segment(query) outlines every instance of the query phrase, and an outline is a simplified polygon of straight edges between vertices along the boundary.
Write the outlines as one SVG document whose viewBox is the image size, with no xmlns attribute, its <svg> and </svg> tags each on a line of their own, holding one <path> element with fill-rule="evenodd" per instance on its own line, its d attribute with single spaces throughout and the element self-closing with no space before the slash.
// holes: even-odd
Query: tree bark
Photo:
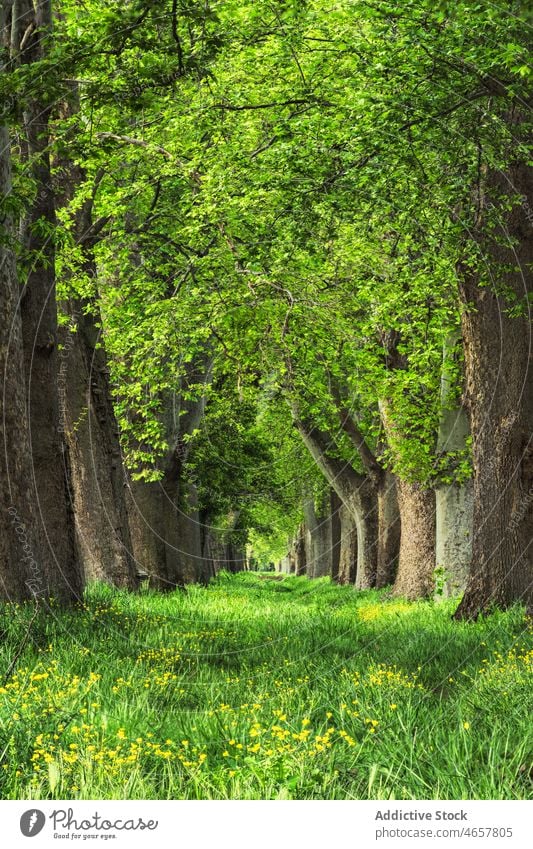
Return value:
<svg viewBox="0 0 533 849">
<path fill-rule="evenodd" d="M 63 306 L 70 318 L 69 327 L 62 327 L 59 335 L 61 343 L 59 374 L 64 394 L 63 428 L 71 460 L 71 483 L 75 515 L 77 552 L 86 581 L 102 580 L 124 588 L 134 589 L 137 583 L 126 504 L 126 478 L 109 380 L 108 364 L 102 336 L 97 326 L 101 323 L 100 310 L 95 298 L 74 297 Z M 97 268 L 93 251 L 103 222 L 93 223 L 94 200 L 103 172 L 96 176 L 92 193 L 72 216 L 71 232 L 75 243 L 80 249 L 81 273 L 97 287 Z M 77 188 L 87 180 L 83 169 L 64 153 L 56 163 L 57 203 L 67 208 L 74 198 Z M 62 119 L 71 120 L 79 113 L 79 96 L 76 84 L 71 94 L 59 107 Z M 74 124 L 69 133 L 74 141 L 76 129 Z"/>
<path fill-rule="evenodd" d="M 474 531 L 471 568 L 465 593 L 456 613 L 458 619 L 472 619 L 495 605 L 505 608 L 515 602 L 523 602 L 530 611 L 533 607 L 533 361 L 531 354 L 531 307 L 533 291 L 533 169 L 527 163 L 514 161 L 505 174 L 492 171 L 487 176 L 475 237 L 484 255 L 485 268 L 475 273 L 463 271 L 460 289 L 463 305 L 462 324 L 465 349 L 466 393 L 473 443 L 474 485 Z M 522 117 L 517 111 L 506 117 L 516 141 L 531 141 L 522 129 Z M 487 226 L 488 214 L 497 215 L 499 222 L 492 235 Z M 523 306 L 519 315 L 511 315 L 510 307 Z M 512 211 L 506 211 L 506 201 L 512 205 Z"/>
<path fill-rule="evenodd" d="M 371 481 L 365 480 L 358 490 L 354 492 L 346 505 L 350 511 L 354 520 L 357 531 L 357 562 L 356 587 L 361 590 L 374 588 L 376 584 L 378 560 L 378 507 L 375 487 Z"/>
<path fill-rule="evenodd" d="M 434 587 L 435 553 L 435 497 L 433 489 L 425 489 L 418 483 L 411 483 L 398 478 L 398 499 L 402 531 L 397 575 L 394 585 L 394 594 L 413 599 L 428 597 L 433 593 Z"/>
<path fill-rule="evenodd" d="M 339 512 L 341 541 L 340 544 L 340 556 L 338 578 L 339 584 L 356 584 L 357 568 L 357 529 L 352 515 L 345 505 L 342 505 Z"/>
<path fill-rule="evenodd" d="M 307 563 L 305 533 L 305 526 L 302 522 L 297 533 L 294 546 L 295 548 L 295 557 L 296 567 L 295 574 L 298 576 L 306 575 L 307 571 Z"/>
<path fill-rule="evenodd" d="M 165 407 L 166 430 L 170 447 L 166 455 L 158 464 L 162 472 L 162 480 L 155 482 L 130 481 L 130 526 L 134 556 L 140 569 L 150 574 L 155 585 L 169 589 L 203 579 L 209 567 L 203 561 L 202 535 L 196 500 L 196 490 L 188 484 L 183 475 L 183 467 L 188 455 L 188 444 L 183 436 L 193 432 L 201 422 L 205 409 L 205 397 L 184 401 L 183 392 L 193 384 L 210 381 L 212 362 L 210 356 L 206 355 L 190 366 L 180 389 L 168 397 Z"/>
<path fill-rule="evenodd" d="M 62 334 L 63 347 L 60 356 L 60 375 L 65 385 L 64 429 L 71 461 L 71 483 L 76 525 L 76 537 L 78 554 L 86 580 L 102 580 L 120 587 L 133 589 L 136 585 L 136 572 L 133 558 L 125 495 L 126 481 L 119 441 L 118 428 L 111 398 L 106 357 L 103 347 L 97 347 L 97 332 L 93 317 L 86 309 L 94 309 L 94 305 L 79 302 L 71 304 L 70 313 L 76 325 L 76 333 L 65 330 Z"/>
<path fill-rule="evenodd" d="M 306 571 L 309 578 L 316 578 L 332 575 L 332 545 L 330 499 L 318 509 L 312 494 L 307 494 L 303 500 L 303 508 L 305 524 Z"/>
<path fill-rule="evenodd" d="M 41 548 L 35 511 L 32 477 L 29 425 L 27 420 L 21 319 L 19 307 L 19 289 L 15 257 L 10 244 L 13 239 L 12 221 L 5 217 L 1 223 L 0 256 L 0 367 L 2 378 L 2 391 L 0 395 L 1 430 L 0 459 L 1 493 L 0 516 L 0 596 L 3 600 L 17 602 L 45 594 L 47 587 L 43 570 L 44 553 Z M 11 195 L 10 139 L 7 127 L 0 125 L 0 192 L 3 198 Z M 0 16 L 0 33 L 4 31 L 5 21 Z"/>
<path fill-rule="evenodd" d="M 428 489 L 421 483 L 408 481 L 396 476 L 396 488 L 401 530 L 397 572 L 393 589 L 395 595 L 402 595 L 412 599 L 429 596 L 433 592 L 434 584 L 436 531 L 435 526 L 435 494 L 433 489 Z M 397 447 L 399 440 L 405 438 L 396 425 L 390 401 L 382 398 L 379 403 L 382 421 L 389 445 L 394 452 L 399 452 Z"/>
<path fill-rule="evenodd" d="M 436 495 L 436 566 L 443 574 L 442 596 L 446 597 L 456 595 L 464 590 L 471 561 L 472 550 L 473 485 L 471 479 L 460 483 L 438 484 L 435 489 Z M 454 357 L 461 336 L 457 333 L 449 335 L 444 344 L 443 355 L 443 367 L 441 383 L 441 401 L 442 409 L 437 444 L 437 455 L 445 458 L 449 452 L 465 451 L 469 428 L 467 413 L 462 403 L 450 404 L 450 397 L 455 388 L 450 380 L 447 364 L 450 359 Z"/>
<path fill-rule="evenodd" d="M 331 525 L 331 577 L 334 582 L 339 582 L 341 554 L 342 546 L 342 534 L 341 511 L 343 505 L 336 492 L 330 488 L 330 503 Z"/>
<path fill-rule="evenodd" d="M 24 286 L 21 306 L 22 326 L 35 496 L 40 519 L 41 548 L 44 554 L 43 568 L 49 593 L 64 602 L 80 598 L 83 586 L 82 572 L 76 556 L 74 518 L 70 497 L 70 465 L 68 451 L 62 435 L 62 388 L 59 384 L 57 311 L 55 289 L 54 246 L 51 235 L 45 235 L 45 228 L 51 233 L 55 225 L 54 195 L 51 180 L 48 148 L 50 107 L 35 98 L 29 105 L 24 116 L 27 150 L 37 194 L 26 223 L 27 231 L 26 249 L 33 261 Z M 13 25 L 13 54 L 19 51 L 22 25 L 34 24 L 34 28 L 21 55 L 22 63 L 35 63 L 44 57 L 51 29 L 51 3 L 47 0 L 38 4 L 35 12 L 32 4 L 22 2 Z"/>
<path fill-rule="evenodd" d="M 401 524 L 397 493 L 397 484 L 395 476 L 388 472 L 383 472 L 379 483 L 377 495 L 378 509 L 378 546 L 377 565 L 376 588 L 382 588 L 393 584 L 396 576 L 398 566 L 401 535 Z"/>
</svg>

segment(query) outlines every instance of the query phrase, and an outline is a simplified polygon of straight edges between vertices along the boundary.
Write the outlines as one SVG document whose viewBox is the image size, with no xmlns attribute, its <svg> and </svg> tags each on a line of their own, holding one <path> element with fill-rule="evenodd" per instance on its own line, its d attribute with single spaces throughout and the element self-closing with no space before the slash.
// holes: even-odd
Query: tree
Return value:
<svg viewBox="0 0 533 849">
<path fill-rule="evenodd" d="M 69 459 L 61 433 L 61 416 L 58 377 L 58 346 L 53 237 L 55 213 L 48 147 L 49 141 L 49 121 L 53 92 L 42 91 L 37 96 L 35 66 L 42 72 L 50 50 L 52 12 L 50 3 L 42 2 L 35 11 L 33 4 L 5 5 L 9 15 L 3 23 L 11 29 L 10 67 L 19 66 L 18 78 L 23 80 L 21 105 L 23 109 L 22 140 L 27 166 L 35 190 L 27 215 L 23 215 L 25 233 L 24 249 L 29 259 L 21 301 L 22 334 L 24 353 L 24 372 L 26 379 L 26 399 L 31 442 L 32 488 L 39 520 L 39 541 L 38 546 L 45 592 L 63 601 L 79 598 L 82 588 L 82 575 L 75 556 L 73 512 L 69 500 Z"/>
<path fill-rule="evenodd" d="M 3 484 L 2 488 L 0 549 L 0 590 L 2 598 L 13 602 L 45 594 L 46 586 L 41 565 L 37 522 L 31 488 L 31 458 L 29 429 L 27 415 L 18 278 L 13 244 L 14 238 L 13 228 L 12 189 L 9 130 L 3 123 L 0 127 L 0 195 L 2 199 L 2 218 L 0 252 L 0 290 L 1 294 L 0 347 L 0 364 L 2 376 L 1 410 L 2 426 L 2 445 L 0 453 L 0 471 Z M 6 46 L 3 39 L 0 73 L 4 73 Z M 0 31 L 5 36 L 5 19 L 0 19 Z M 2 6 L 0 10 L 5 15 L 6 8 Z"/>
</svg>

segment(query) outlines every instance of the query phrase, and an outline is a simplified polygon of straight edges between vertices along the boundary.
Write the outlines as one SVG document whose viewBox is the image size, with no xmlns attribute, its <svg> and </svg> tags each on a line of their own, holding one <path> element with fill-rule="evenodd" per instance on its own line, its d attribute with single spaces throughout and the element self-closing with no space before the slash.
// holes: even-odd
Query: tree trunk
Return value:
<svg viewBox="0 0 533 849">
<path fill-rule="evenodd" d="M 69 326 L 62 328 L 59 376 L 64 392 L 64 431 L 71 461 L 71 482 L 75 512 L 77 552 L 86 581 L 97 580 L 107 581 L 119 587 L 134 589 L 137 584 L 126 504 L 126 479 L 120 447 L 118 428 L 110 389 L 108 364 L 101 333 L 98 328 L 101 318 L 97 299 L 73 297 L 64 307 L 70 317 Z M 94 255 L 94 247 L 98 240 L 98 234 L 108 219 L 93 222 L 94 199 L 103 172 L 95 177 L 93 192 L 71 216 L 72 235 L 80 253 L 80 272 L 97 287 L 97 268 Z M 56 164 L 57 204 L 67 209 L 74 199 L 77 188 L 86 182 L 85 172 L 64 152 Z M 60 105 L 61 118 L 70 121 L 79 113 L 79 93 L 75 84 L 68 99 Z M 75 142 L 76 125 L 72 124 L 67 138 Z"/>
<path fill-rule="evenodd" d="M 398 566 L 401 534 L 401 526 L 397 495 L 397 489 L 395 476 L 388 472 L 383 472 L 378 485 L 377 497 L 378 507 L 378 546 L 377 565 L 376 588 L 382 588 L 393 584 L 395 579 Z"/>
<path fill-rule="evenodd" d="M 306 532 L 306 563 L 307 575 L 311 578 L 317 578 L 331 575 L 332 569 L 332 546 L 330 505 L 329 500 L 317 510 L 313 496 L 309 495 L 304 497 L 303 504 Z"/>
<path fill-rule="evenodd" d="M 419 484 L 398 479 L 397 483 L 399 508 L 402 528 L 398 570 L 394 586 L 394 593 L 412 599 L 428 597 L 433 593 L 434 585 L 435 555 L 435 496 L 433 490 L 424 488 Z"/>
<path fill-rule="evenodd" d="M 162 474 L 161 480 L 156 482 L 131 481 L 129 497 L 130 528 L 134 555 L 140 569 L 150 574 L 155 584 L 162 588 L 171 589 L 203 578 L 208 567 L 202 560 L 202 536 L 199 520 L 196 489 L 190 486 L 184 477 L 183 470 L 188 454 L 188 444 L 184 438 L 199 426 L 205 411 L 205 398 L 184 401 L 183 395 L 192 383 L 209 382 L 211 374 L 212 360 L 206 355 L 190 366 L 179 391 L 168 395 L 165 406 L 166 430 L 170 447 L 166 455 L 159 463 Z"/>
<path fill-rule="evenodd" d="M 2 376 L 2 391 L 0 395 L 1 433 L 0 458 L 1 494 L 0 521 L 0 597 L 4 600 L 18 602 L 30 597 L 44 595 L 48 586 L 43 573 L 44 553 L 41 549 L 36 520 L 32 482 L 30 438 L 26 411 L 21 319 L 19 308 L 19 289 L 15 258 L 9 243 L 13 239 L 12 222 L 4 217 L 0 241 L 0 368 Z M 9 197 L 11 190 L 10 142 L 7 128 L 0 125 L 0 192 L 3 197 Z M 0 33 L 6 22 L 0 19 Z"/>
<path fill-rule="evenodd" d="M 341 511 L 343 505 L 336 492 L 330 488 L 331 537 L 331 577 L 334 582 L 339 582 L 341 553 L 342 549 L 342 534 Z"/>
<path fill-rule="evenodd" d="M 50 107 L 35 99 L 30 104 L 24 116 L 26 137 L 32 173 L 38 191 L 27 222 L 27 250 L 33 261 L 23 291 L 21 311 L 34 483 L 41 528 L 42 549 L 45 553 L 43 565 L 49 593 L 63 602 L 81 597 L 83 585 L 82 572 L 76 557 L 74 518 L 70 497 L 70 468 L 68 452 L 62 434 L 63 387 L 58 382 L 58 340 L 53 239 L 45 234 L 45 226 L 50 232 L 55 225 L 55 211 L 48 150 Z M 28 45 L 23 54 L 23 62 L 36 62 L 44 57 L 51 24 L 50 2 L 40 2 L 34 14 L 32 3 L 27 6 L 12 31 L 16 34 L 29 13 L 36 30 L 28 38 Z M 14 44 L 15 51 L 19 49 L 20 40 Z"/>
<path fill-rule="evenodd" d="M 168 589 L 169 583 L 166 568 L 165 546 L 162 523 L 163 500 L 160 481 L 150 482 L 129 480 L 126 492 L 126 502 L 128 514 L 128 522 L 136 571 L 138 575 L 147 575 L 152 587 L 163 590 Z"/>
<path fill-rule="evenodd" d="M 68 331 L 62 333 L 63 348 L 60 354 L 60 379 L 65 389 L 64 428 L 71 461 L 71 482 L 76 524 L 76 535 L 78 554 L 86 579 L 107 581 L 119 587 L 132 588 L 136 586 L 135 567 L 128 521 L 125 493 L 126 482 L 119 442 L 118 429 L 110 393 L 107 364 L 104 349 L 96 346 L 97 332 L 92 315 L 83 312 L 88 305 L 80 302 L 71 306 L 71 315 L 78 328 L 75 333 Z"/>
<path fill-rule="evenodd" d="M 164 496 L 167 501 L 167 507 L 164 512 L 167 520 L 165 527 L 165 538 L 167 574 L 171 586 L 182 586 L 199 581 L 205 581 L 206 565 L 203 560 L 202 537 L 198 507 L 198 497 L 196 487 L 182 480 L 183 495 L 177 491 L 174 502 L 170 499 L 170 494 L 165 492 Z"/>
<path fill-rule="evenodd" d="M 341 584 L 355 584 L 357 573 L 357 529 L 352 514 L 343 504 L 339 512 L 341 537 L 338 582 Z"/>
<path fill-rule="evenodd" d="M 297 576 L 301 576 L 305 575 L 307 571 L 306 552 L 305 527 L 304 522 L 299 527 L 295 542 L 295 555 L 296 569 L 295 573 Z"/>
<path fill-rule="evenodd" d="M 283 574 L 290 574 L 290 567 L 291 565 L 289 556 L 287 553 L 281 560 L 279 566 L 279 571 Z"/>
<path fill-rule="evenodd" d="M 474 532 L 471 568 L 465 593 L 456 614 L 457 618 L 472 618 L 496 605 L 504 608 L 518 601 L 531 610 L 533 603 L 533 361 L 531 354 L 531 307 L 533 291 L 533 233 L 531 222 L 533 203 L 533 169 L 525 163 L 515 163 L 505 174 L 493 172 L 488 175 L 484 203 L 475 236 L 483 251 L 486 267 L 492 276 L 488 282 L 478 274 L 464 272 L 460 291 L 465 308 L 462 315 L 466 378 L 466 394 L 473 440 L 474 486 Z M 517 144 L 523 134 L 519 113 L 507 117 Z M 496 213 L 500 221 L 491 237 L 488 229 L 487 216 Z M 511 213 L 504 209 L 511 195 L 514 201 Z M 510 307 L 523 307 L 519 315 L 511 315 Z"/>
<path fill-rule="evenodd" d="M 377 575 L 378 557 L 378 508 L 375 485 L 367 478 L 364 483 L 357 489 L 345 503 L 352 515 L 357 531 L 357 563 L 356 588 L 363 590 L 375 587 Z"/>
<path fill-rule="evenodd" d="M 205 572 L 200 579 L 201 583 L 207 584 L 211 578 L 215 577 L 223 566 L 224 552 L 224 547 L 220 535 L 210 528 L 210 524 L 207 515 L 200 513 L 203 542 L 202 553 Z"/>
<path fill-rule="evenodd" d="M 442 594 L 446 597 L 456 595 L 464 590 L 471 561 L 472 551 L 473 482 L 468 480 L 461 483 L 440 484 L 436 486 L 436 564 L 443 576 Z M 450 405 L 450 397 L 455 388 L 450 380 L 448 362 L 453 359 L 460 339 L 460 334 L 451 334 L 444 344 L 441 389 L 441 401 L 442 409 L 437 444 L 437 455 L 445 458 L 448 453 L 464 451 L 469 433 L 469 425 L 466 411 L 462 403 Z M 453 467 L 449 473 L 453 474 Z"/>
<path fill-rule="evenodd" d="M 358 473 L 350 465 L 334 458 L 328 450 L 332 440 L 317 428 L 307 425 L 297 418 L 297 410 L 293 407 L 295 422 L 305 444 L 314 460 L 328 482 L 351 513 L 357 528 L 357 587 L 363 589 L 374 587 L 376 581 L 378 557 L 378 511 L 376 486 L 371 476 Z"/>
</svg>

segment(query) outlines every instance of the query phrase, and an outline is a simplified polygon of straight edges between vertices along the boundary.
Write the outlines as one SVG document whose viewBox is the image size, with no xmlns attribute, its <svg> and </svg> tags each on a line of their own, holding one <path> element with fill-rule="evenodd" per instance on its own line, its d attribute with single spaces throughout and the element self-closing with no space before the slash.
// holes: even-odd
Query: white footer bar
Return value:
<svg viewBox="0 0 533 849">
<path fill-rule="evenodd" d="M 453 845 L 461 849 L 488 847 L 523 849 L 533 846 L 533 801 L 444 801 L 440 802 L 352 801 L 120 801 L 39 801 L 35 803 L 12 801 L 0 802 L 2 828 L 1 841 L 4 847 L 32 846 L 36 849 L 60 845 L 108 846 L 126 849 L 142 846 L 149 847 L 187 849 L 334 849 L 340 846 L 344 849 L 397 849 L 438 849 Z"/>
</svg>

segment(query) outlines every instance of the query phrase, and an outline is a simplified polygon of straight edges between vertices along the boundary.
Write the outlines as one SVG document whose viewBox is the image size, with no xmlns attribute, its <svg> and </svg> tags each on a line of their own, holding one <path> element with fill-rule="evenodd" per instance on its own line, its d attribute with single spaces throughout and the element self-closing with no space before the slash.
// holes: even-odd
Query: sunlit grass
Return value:
<svg viewBox="0 0 533 849">
<path fill-rule="evenodd" d="M 208 588 L 190 587 L 186 593 L 127 595 L 101 585 L 90 588 L 84 608 L 34 620 L 31 639 L 8 680 L 0 688 L 0 781 L 2 798 L 530 798 L 533 787 L 531 700 L 533 676 L 533 635 L 519 607 L 472 624 L 452 622 L 453 603 L 405 602 L 374 592 L 358 593 L 352 588 L 292 577 L 277 582 L 245 573 L 221 578 Z M 2 608 L 2 669 L 7 670 L 33 613 L 30 607 Z"/>
</svg>

